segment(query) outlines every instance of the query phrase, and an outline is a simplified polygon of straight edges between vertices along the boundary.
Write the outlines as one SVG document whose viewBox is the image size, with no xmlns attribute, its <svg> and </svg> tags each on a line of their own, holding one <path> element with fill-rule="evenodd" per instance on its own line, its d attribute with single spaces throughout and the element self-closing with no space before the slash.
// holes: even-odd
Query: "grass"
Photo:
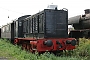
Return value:
<svg viewBox="0 0 90 60">
<path fill-rule="evenodd" d="M 76 49 L 75 49 L 73 54 L 77 56 L 83 57 L 87 59 L 88 60 L 90 59 L 90 39 L 81 38 L 79 39 L 80 43 L 79 41 L 79 47 L 78 45 Z"/>
<path fill-rule="evenodd" d="M 62 56 L 56 56 L 52 54 L 49 53 L 49 52 L 39 55 L 38 54 L 38 53 L 33 54 L 29 52 L 27 52 L 23 50 L 21 50 L 21 47 L 20 47 L 16 45 L 16 46 L 11 44 L 10 42 L 5 39 L 0 39 L 0 58 L 5 58 L 9 60 L 88 60 L 90 55 L 90 41 L 87 39 L 83 39 L 85 38 L 81 39 L 80 40 L 80 44 L 77 48 L 77 49 L 74 50 L 74 53 L 70 54 L 73 56 L 67 56 L 63 54 Z"/>
</svg>

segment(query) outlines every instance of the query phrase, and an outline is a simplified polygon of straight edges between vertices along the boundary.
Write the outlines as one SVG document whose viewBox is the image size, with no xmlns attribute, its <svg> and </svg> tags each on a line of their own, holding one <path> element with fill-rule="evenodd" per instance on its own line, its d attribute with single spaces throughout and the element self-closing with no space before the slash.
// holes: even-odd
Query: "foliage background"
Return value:
<svg viewBox="0 0 90 60">
<path fill-rule="evenodd" d="M 38 53 L 33 54 L 29 52 L 24 51 L 26 50 L 21 50 L 21 47 L 16 45 L 16 46 L 11 44 L 10 42 L 5 39 L 0 39 L 0 58 L 4 58 L 10 60 L 89 60 L 90 59 L 89 55 L 90 57 L 90 40 L 88 39 L 82 38 L 78 39 L 80 40 L 79 46 L 76 46 L 76 49 L 72 51 L 67 51 L 67 53 L 66 55 L 64 51 L 63 54 L 60 56 L 56 56 L 53 54 L 48 53 L 50 52 L 45 52 L 44 54 L 38 55 Z"/>
</svg>

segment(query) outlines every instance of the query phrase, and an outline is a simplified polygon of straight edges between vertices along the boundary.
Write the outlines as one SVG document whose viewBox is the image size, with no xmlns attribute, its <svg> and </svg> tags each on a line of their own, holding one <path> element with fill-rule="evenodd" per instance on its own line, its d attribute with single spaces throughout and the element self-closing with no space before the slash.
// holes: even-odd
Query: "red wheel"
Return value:
<svg viewBox="0 0 90 60">
<path fill-rule="evenodd" d="M 16 38 L 14 41 L 14 44 L 17 44 L 18 42 L 18 40 Z"/>
<path fill-rule="evenodd" d="M 25 50 L 26 50 L 26 44 L 22 44 L 22 49 Z"/>
<path fill-rule="evenodd" d="M 30 44 L 29 45 L 28 43 L 26 48 L 28 52 L 30 49 Z"/>
<path fill-rule="evenodd" d="M 30 52 L 32 52 L 33 54 L 33 49 L 31 45 L 30 44 L 30 49 L 29 47 Z"/>
</svg>

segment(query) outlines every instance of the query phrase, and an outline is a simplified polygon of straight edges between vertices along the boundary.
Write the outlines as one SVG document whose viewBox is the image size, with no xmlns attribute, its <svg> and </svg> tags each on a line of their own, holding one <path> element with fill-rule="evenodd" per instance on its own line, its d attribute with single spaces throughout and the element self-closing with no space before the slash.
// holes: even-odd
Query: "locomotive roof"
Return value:
<svg viewBox="0 0 90 60">
<path fill-rule="evenodd" d="M 25 18 L 32 15 L 25 15 L 18 18 L 19 19 Z"/>
</svg>

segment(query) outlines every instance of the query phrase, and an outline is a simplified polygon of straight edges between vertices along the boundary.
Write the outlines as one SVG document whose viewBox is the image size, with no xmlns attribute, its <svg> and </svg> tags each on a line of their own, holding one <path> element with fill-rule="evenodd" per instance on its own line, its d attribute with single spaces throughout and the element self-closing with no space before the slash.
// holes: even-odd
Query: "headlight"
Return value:
<svg viewBox="0 0 90 60">
<path fill-rule="evenodd" d="M 43 44 L 49 47 L 51 47 L 53 44 L 52 40 L 47 40 L 43 42 Z"/>
<path fill-rule="evenodd" d="M 66 40 L 66 44 L 71 44 L 73 46 L 77 45 L 76 44 L 76 40 Z"/>
<path fill-rule="evenodd" d="M 72 40 L 71 43 L 72 46 L 75 46 L 76 44 L 76 40 Z"/>
</svg>

